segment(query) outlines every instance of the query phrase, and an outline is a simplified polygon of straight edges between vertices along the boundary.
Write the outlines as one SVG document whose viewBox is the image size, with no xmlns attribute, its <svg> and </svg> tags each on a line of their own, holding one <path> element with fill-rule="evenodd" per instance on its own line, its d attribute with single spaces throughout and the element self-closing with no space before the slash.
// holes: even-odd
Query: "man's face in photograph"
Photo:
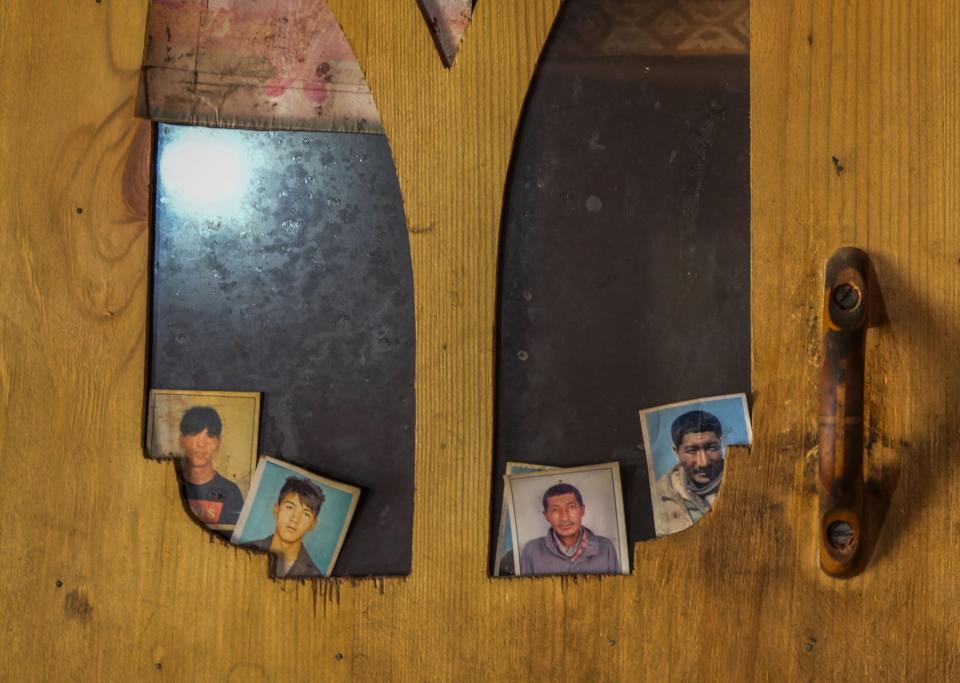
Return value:
<svg viewBox="0 0 960 683">
<path fill-rule="evenodd" d="M 180 435 L 180 445 L 184 452 L 184 457 L 193 468 L 201 468 L 211 464 L 220 446 L 220 438 L 209 434 L 206 428 L 195 434 Z"/>
<path fill-rule="evenodd" d="M 571 492 L 553 496 L 547 498 L 547 507 L 543 514 L 558 538 L 573 541 L 580 532 L 582 518 L 585 511 L 585 506 L 579 503 L 575 494 Z"/>
<path fill-rule="evenodd" d="M 317 521 L 316 515 L 310 507 L 304 504 L 297 493 L 288 493 L 274 508 L 274 515 L 276 519 L 276 532 L 285 543 L 295 543 L 301 541 L 304 536 L 315 528 Z"/>
<path fill-rule="evenodd" d="M 698 485 L 708 484 L 721 474 L 723 467 L 723 451 L 720 438 L 712 431 L 694 433 L 687 433 L 683 435 L 680 445 L 675 448 L 676 454 L 690 481 Z"/>
</svg>

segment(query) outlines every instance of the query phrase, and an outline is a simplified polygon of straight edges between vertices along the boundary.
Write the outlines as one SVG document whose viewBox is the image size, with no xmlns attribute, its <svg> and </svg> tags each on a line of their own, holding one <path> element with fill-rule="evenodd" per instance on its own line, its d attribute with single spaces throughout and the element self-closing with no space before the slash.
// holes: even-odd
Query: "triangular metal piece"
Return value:
<svg viewBox="0 0 960 683">
<path fill-rule="evenodd" d="M 464 34 L 471 18 L 476 0 L 418 0 L 420 6 L 442 60 L 449 69 L 452 65 Z"/>
</svg>

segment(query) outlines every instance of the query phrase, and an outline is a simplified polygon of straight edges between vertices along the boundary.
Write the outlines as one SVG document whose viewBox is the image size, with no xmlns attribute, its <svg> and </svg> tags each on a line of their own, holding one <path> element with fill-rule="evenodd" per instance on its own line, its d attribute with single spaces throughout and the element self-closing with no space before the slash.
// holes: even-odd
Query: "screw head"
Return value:
<svg viewBox="0 0 960 683">
<path fill-rule="evenodd" d="M 836 521 L 829 525 L 827 529 L 827 538 L 828 542 L 835 550 L 843 552 L 852 550 L 855 546 L 856 542 L 856 536 L 852 527 L 848 522 L 842 521 Z"/>
<path fill-rule="evenodd" d="M 850 283 L 841 283 L 834 288 L 832 295 L 834 303 L 841 309 L 845 311 L 850 311 L 856 308 L 860 304 L 861 296 L 859 289 Z"/>
</svg>

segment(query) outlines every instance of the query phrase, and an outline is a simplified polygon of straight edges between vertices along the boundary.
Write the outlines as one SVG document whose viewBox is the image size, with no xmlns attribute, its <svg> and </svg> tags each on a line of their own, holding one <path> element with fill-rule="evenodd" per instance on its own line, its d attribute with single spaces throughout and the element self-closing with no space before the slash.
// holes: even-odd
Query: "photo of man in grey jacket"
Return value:
<svg viewBox="0 0 960 683">
<path fill-rule="evenodd" d="M 566 483 L 558 483 L 548 488 L 542 496 L 543 516 L 551 526 L 546 535 L 526 543 L 521 554 L 521 575 L 590 574 L 622 574 L 620 561 L 615 546 L 610 539 L 596 534 L 582 524 L 586 509 L 581 492 L 573 485 Z"/>
</svg>

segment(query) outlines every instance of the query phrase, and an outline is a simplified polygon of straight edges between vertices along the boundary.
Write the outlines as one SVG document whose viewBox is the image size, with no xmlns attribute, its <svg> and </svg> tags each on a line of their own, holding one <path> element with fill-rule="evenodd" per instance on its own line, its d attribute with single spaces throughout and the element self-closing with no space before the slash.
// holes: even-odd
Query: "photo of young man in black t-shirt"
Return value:
<svg viewBox="0 0 960 683">
<path fill-rule="evenodd" d="M 220 447 L 223 425 L 219 414 L 213 407 L 195 406 L 185 411 L 180 424 L 180 445 L 183 452 L 179 469 L 183 497 L 195 517 L 208 526 L 217 528 L 230 527 L 236 524 L 243 504 L 243 497 L 237 484 L 219 474 L 214 468 L 214 462 Z"/>
</svg>

